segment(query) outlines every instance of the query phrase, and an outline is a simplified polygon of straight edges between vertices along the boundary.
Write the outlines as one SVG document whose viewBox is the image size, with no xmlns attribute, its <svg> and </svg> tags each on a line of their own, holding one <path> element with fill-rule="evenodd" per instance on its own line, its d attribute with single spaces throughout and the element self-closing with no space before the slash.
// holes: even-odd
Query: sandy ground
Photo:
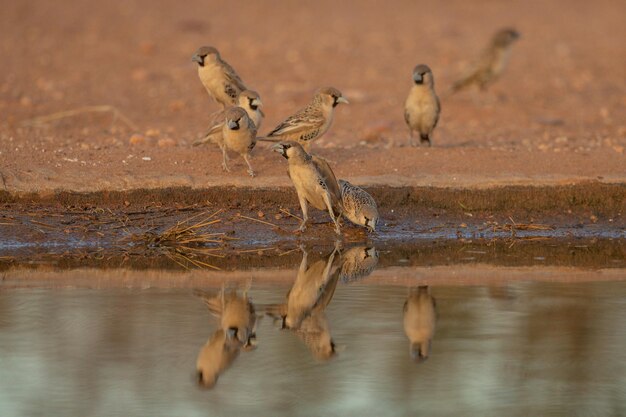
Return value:
<svg viewBox="0 0 626 417">
<path fill-rule="evenodd" d="M 200 187 L 224 184 L 255 186 L 288 185 L 283 159 L 258 145 L 253 163 L 259 174 L 254 180 L 247 177 L 242 161 L 235 160 L 234 173 L 226 175 L 220 170 L 220 155 L 216 147 L 193 148 L 189 145 L 205 128 L 208 115 L 218 109 L 201 86 L 190 57 L 199 45 L 215 45 L 251 87 L 261 92 L 267 117 L 261 131 L 265 132 L 308 101 L 314 89 L 330 84 L 340 89 L 352 104 L 338 108 L 332 129 L 316 144 L 315 150 L 330 159 L 339 177 L 349 178 L 361 184 L 469 187 L 509 184 L 562 184 L 591 179 L 619 183 L 626 182 L 626 49 L 625 2 L 616 1 L 537 1 L 495 2 L 436 1 L 358 2 L 352 1 L 280 2 L 260 1 L 243 4 L 227 1 L 65 1 L 62 6 L 42 0 L 6 2 L 0 17 L 0 50 L 6 59 L 0 70 L 0 186 L 10 192 L 65 190 L 112 190 L 182 185 Z M 408 148 L 402 107 L 409 88 L 412 67 L 421 62 L 432 67 L 444 110 L 431 148 Z M 508 72 L 486 93 L 470 91 L 451 96 L 444 93 L 497 28 L 514 25 L 523 36 L 514 48 Z M 112 106 L 135 125 L 131 128 L 110 112 L 84 113 L 35 126 L 27 122 L 41 115 L 99 105 Z M 129 142 L 132 134 L 141 134 L 138 144 Z"/>
</svg>

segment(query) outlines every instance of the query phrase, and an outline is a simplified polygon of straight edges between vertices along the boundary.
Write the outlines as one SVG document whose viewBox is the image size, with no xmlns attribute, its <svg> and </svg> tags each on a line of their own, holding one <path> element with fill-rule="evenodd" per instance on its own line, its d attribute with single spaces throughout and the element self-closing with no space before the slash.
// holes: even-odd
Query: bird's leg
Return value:
<svg viewBox="0 0 626 417">
<path fill-rule="evenodd" d="M 426 142 L 430 148 L 432 146 L 429 134 L 420 134 L 420 144 L 424 144 Z"/>
<path fill-rule="evenodd" d="M 243 157 L 248 166 L 248 171 L 247 169 L 248 174 L 252 177 L 255 177 L 255 172 L 254 172 L 250 163 L 248 154 L 243 154 Z"/>
<path fill-rule="evenodd" d="M 306 200 L 303 196 L 298 195 L 299 200 L 303 216 L 303 219 L 301 223 L 299 228 L 296 230 L 301 232 L 305 230 L 306 228 L 306 224 L 308 220 L 308 206 Z"/>
<path fill-rule="evenodd" d="M 224 171 L 229 172 L 230 172 L 230 170 L 228 166 L 228 161 L 229 159 L 227 154 L 226 147 L 225 145 L 222 145 L 220 146 L 223 154 L 223 158 L 222 167 Z"/>
<path fill-rule="evenodd" d="M 335 232 L 339 235 L 341 235 L 341 232 L 339 223 L 333 212 L 332 203 L 331 205 L 330 197 L 328 193 L 327 192 L 324 196 L 324 200 L 328 209 L 330 217 L 335 225 Z"/>
<path fill-rule="evenodd" d="M 410 134 L 409 137 L 409 145 L 411 146 L 415 146 L 414 141 L 413 129 L 409 129 Z"/>
</svg>

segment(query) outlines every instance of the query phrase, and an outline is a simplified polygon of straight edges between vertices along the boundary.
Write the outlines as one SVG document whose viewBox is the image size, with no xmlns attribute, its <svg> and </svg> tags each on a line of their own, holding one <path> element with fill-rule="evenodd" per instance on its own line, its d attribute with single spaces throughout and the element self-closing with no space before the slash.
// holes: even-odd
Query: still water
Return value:
<svg viewBox="0 0 626 417">
<path fill-rule="evenodd" d="M 222 296 L 219 286 L 194 292 L 188 289 L 106 289 L 14 289 L 0 292 L 0 416 L 349 416 L 425 415 L 432 416 L 626 416 L 626 284 L 622 282 L 563 283 L 518 281 L 496 286 L 431 285 L 410 287 L 376 283 L 376 270 L 365 279 L 354 280 L 333 265 L 333 259 L 309 260 L 294 273 L 293 283 L 228 285 Z M 228 299 L 244 301 L 242 309 L 254 307 L 253 319 L 240 327 L 224 324 Z"/>
</svg>

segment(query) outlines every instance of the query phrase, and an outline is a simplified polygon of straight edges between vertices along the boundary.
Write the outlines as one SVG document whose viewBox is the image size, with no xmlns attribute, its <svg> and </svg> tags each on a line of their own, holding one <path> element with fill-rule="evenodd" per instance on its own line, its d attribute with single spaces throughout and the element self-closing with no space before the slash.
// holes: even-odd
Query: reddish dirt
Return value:
<svg viewBox="0 0 626 417">
<path fill-rule="evenodd" d="M 564 1 L 469 2 L 401 1 L 390 3 L 322 0 L 311 4 L 259 1 L 243 5 L 228 1 L 67 1 L 61 5 L 41 0 L 25 2 L 7 2 L 0 17 L 0 47 L 6 62 L 0 67 L 0 186 L 11 192 L 28 191 L 126 189 L 183 185 L 202 187 L 219 184 L 258 186 L 288 184 L 283 159 L 259 145 L 253 163 L 260 177 L 248 179 L 242 161 L 235 161 L 233 173 L 225 177 L 220 168 L 220 155 L 215 147 L 193 148 L 189 145 L 204 129 L 208 114 L 218 109 L 201 86 L 190 57 L 199 45 L 215 45 L 249 85 L 261 93 L 267 115 L 262 133 L 307 102 L 315 88 L 331 84 L 340 89 L 352 104 L 338 108 L 332 128 L 314 148 L 332 161 L 338 175 L 368 184 L 460 186 L 470 187 L 503 184 L 569 183 L 587 179 L 626 183 L 626 72 L 626 26 L 623 21 L 626 3 L 618 1 Z M 427 63 L 433 70 L 444 110 L 431 148 L 407 148 L 402 106 L 410 85 L 411 69 L 418 63 Z M 518 28 L 523 37 L 514 47 L 510 64 L 502 78 L 487 92 L 466 91 L 452 96 L 443 93 L 483 47 L 495 29 L 508 25 Z M 85 113 L 37 126 L 23 125 L 34 117 L 96 105 L 112 105 L 138 127 L 130 130 L 119 118 L 112 124 L 112 113 Z M 134 132 L 143 135 L 143 143 L 132 145 L 128 140 Z"/>
</svg>

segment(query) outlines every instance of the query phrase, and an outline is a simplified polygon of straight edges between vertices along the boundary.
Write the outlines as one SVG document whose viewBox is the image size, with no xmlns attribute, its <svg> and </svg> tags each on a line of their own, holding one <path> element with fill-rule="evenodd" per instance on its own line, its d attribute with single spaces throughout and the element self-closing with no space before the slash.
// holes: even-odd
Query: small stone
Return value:
<svg viewBox="0 0 626 417">
<path fill-rule="evenodd" d="M 160 135 L 160 131 L 158 129 L 150 128 L 145 132 L 145 136 L 150 137 L 156 137 Z"/>
<path fill-rule="evenodd" d="M 260 218 L 264 218 L 265 216 L 265 215 L 262 211 L 258 211 L 257 215 L 259 219 Z"/>
<path fill-rule="evenodd" d="M 134 134 L 130 137 L 129 142 L 132 145 L 142 145 L 146 143 L 146 140 L 144 136 L 139 134 Z"/>
<path fill-rule="evenodd" d="M 619 145 L 615 145 L 612 147 L 615 152 L 620 153 L 620 154 L 624 152 L 624 146 Z"/>
<path fill-rule="evenodd" d="M 160 139 L 158 142 L 158 146 L 161 148 L 165 148 L 172 147 L 176 146 L 177 142 L 170 138 L 163 138 L 165 139 Z"/>
</svg>

